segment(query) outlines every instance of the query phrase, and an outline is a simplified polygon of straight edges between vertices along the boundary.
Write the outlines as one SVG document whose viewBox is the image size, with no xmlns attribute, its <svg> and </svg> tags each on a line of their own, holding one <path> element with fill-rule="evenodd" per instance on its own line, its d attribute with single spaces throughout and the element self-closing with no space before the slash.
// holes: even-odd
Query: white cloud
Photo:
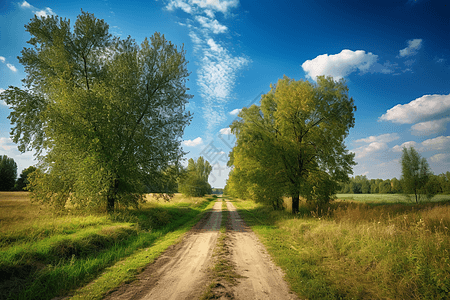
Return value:
<svg viewBox="0 0 450 300">
<path fill-rule="evenodd" d="M 234 8 L 238 6 L 239 2 L 238 0 L 172 0 L 166 5 L 166 9 L 172 11 L 178 8 L 182 9 L 185 13 L 192 14 L 202 12 L 206 14 L 210 17 L 214 17 L 214 11 L 222 12 L 223 14 L 227 14 L 231 8 Z"/>
<path fill-rule="evenodd" d="M 241 111 L 243 110 L 241 109 L 235 109 L 233 110 L 228 114 L 233 115 L 237 116 L 240 112 Z"/>
<path fill-rule="evenodd" d="M 356 153 L 355 158 L 362 158 L 367 156 L 372 153 L 387 149 L 387 147 L 386 143 L 378 142 L 373 142 L 369 144 L 370 145 L 360 147 L 353 150 L 352 151 L 352 152 Z"/>
<path fill-rule="evenodd" d="M 417 50 L 421 49 L 422 39 L 414 39 L 408 41 L 408 47 L 405 48 L 399 51 L 399 56 L 402 57 L 409 56 L 417 54 Z"/>
<path fill-rule="evenodd" d="M 302 67 L 308 77 L 316 81 L 316 77 L 321 75 L 332 76 L 336 81 L 358 70 L 362 72 L 366 72 L 376 63 L 378 56 L 369 52 L 367 53 L 362 50 L 352 51 L 344 48 L 339 54 L 331 55 L 326 54 L 320 55 L 313 59 L 305 61 L 302 65 Z"/>
<path fill-rule="evenodd" d="M 431 157 L 430 156 L 430 161 L 434 163 L 450 163 L 450 153 L 440 153 L 435 155 Z"/>
<path fill-rule="evenodd" d="M 202 138 L 200 137 L 198 137 L 193 140 L 186 140 L 182 142 L 182 145 L 189 147 L 194 147 L 202 144 L 203 142 Z"/>
<path fill-rule="evenodd" d="M 3 63 L 5 63 L 6 59 L 4 58 L 6 57 L 0 56 L 0 61 Z"/>
<path fill-rule="evenodd" d="M 193 43 L 193 47 L 196 54 L 199 58 L 199 67 L 197 70 L 197 83 L 203 103 L 203 115 L 207 123 L 207 134 L 211 134 L 219 124 L 226 120 L 226 114 L 224 110 L 224 106 L 231 98 L 238 74 L 241 69 L 250 63 L 249 59 L 243 56 L 235 55 L 219 40 L 211 37 L 212 34 L 227 33 L 228 27 L 220 23 L 215 17 L 215 13 L 220 12 L 226 16 L 233 8 L 239 5 L 239 0 L 170 0 L 166 7 L 169 10 L 174 10 L 179 8 L 190 15 L 185 22 L 189 31 L 189 35 Z"/>
<path fill-rule="evenodd" d="M 450 95 L 437 95 L 425 95 L 408 103 L 403 105 L 399 104 L 390 109 L 378 119 L 381 121 L 389 121 L 402 124 L 408 124 L 434 119 L 440 116 L 448 115 L 450 112 Z"/>
<path fill-rule="evenodd" d="M 23 1 L 23 2 L 20 6 L 23 8 L 32 8 L 32 7 L 27 1 Z"/>
<path fill-rule="evenodd" d="M 17 72 L 17 68 L 13 65 L 8 63 L 6 64 L 9 69 L 14 72 Z"/>
<path fill-rule="evenodd" d="M 54 13 L 51 8 L 47 7 L 45 9 L 37 11 L 34 11 L 35 15 L 38 17 L 47 17 L 51 15 L 54 15 Z"/>
<path fill-rule="evenodd" d="M 219 130 L 220 134 L 226 135 L 230 135 L 231 133 L 231 128 L 227 127 L 228 128 L 223 128 Z"/>
<path fill-rule="evenodd" d="M 440 136 L 435 138 L 426 140 L 422 142 L 423 147 L 424 145 L 425 150 L 445 150 L 449 151 L 450 149 L 450 136 Z"/>
<path fill-rule="evenodd" d="M 450 117 L 446 117 L 448 118 L 443 118 L 438 120 L 434 120 L 425 122 L 418 123 L 414 125 L 411 127 L 413 135 L 420 136 L 436 134 L 441 133 L 446 130 L 448 122 L 449 124 L 450 122 Z"/>
<path fill-rule="evenodd" d="M 383 143 L 387 143 L 396 140 L 400 138 L 397 133 L 388 134 L 390 133 L 386 134 L 384 134 L 377 136 L 371 136 L 367 138 L 360 139 L 355 141 L 355 143 L 362 143 L 360 142 L 369 143 L 378 142 Z"/>
<path fill-rule="evenodd" d="M 215 19 L 213 20 L 206 17 L 201 16 L 197 16 L 196 19 L 201 25 L 202 27 L 211 31 L 215 34 L 223 33 L 227 31 L 228 29 L 226 26 L 222 25 L 216 20 Z"/>
<path fill-rule="evenodd" d="M 412 147 L 417 148 L 417 143 L 414 141 L 407 141 L 409 142 L 405 142 L 400 145 L 397 145 L 393 147 L 393 151 L 396 152 L 402 152 L 402 151 L 404 147 L 408 148 Z"/>
<path fill-rule="evenodd" d="M 3 149 L 3 151 L 9 151 L 16 146 L 12 140 L 11 138 L 4 137 L 0 137 L 0 149 Z"/>
</svg>

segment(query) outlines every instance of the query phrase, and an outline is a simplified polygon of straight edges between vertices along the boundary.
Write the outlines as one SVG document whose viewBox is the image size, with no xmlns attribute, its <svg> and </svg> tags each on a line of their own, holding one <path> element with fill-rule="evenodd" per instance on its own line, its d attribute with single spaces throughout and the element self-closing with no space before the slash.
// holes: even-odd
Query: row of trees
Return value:
<svg viewBox="0 0 450 300">
<path fill-rule="evenodd" d="M 184 48 L 178 48 L 158 32 L 138 45 L 132 38 L 122 39 L 110 36 L 107 23 L 91 14 L 82 11 L 72 28 L 70 21 L 56 16 L 34 17 L 25 27 L 30 34 L 29 48 L 24 48 L 18 58 L 26 73 L 22 88 L 11 86 L 0 95 L 0 99 L 6 102 L 12 110 L 9 116 L 12 126 L 11 137 L 21 151 L 34 150 L 37 155 L 39 170 L 33 173 L 29 180 L 33 191 L 32 199 L 49 204 L 57 208 L 63 208 L 69 200 L 72 205 L 79 208 L 104 207 L 109 212 L 113 212 L 118 203 L 125 206 L 138 204 L 150 184 L 163 182 L 171 166 L 176 166 L 183 155 L 181 140 L 185 128 L 191 120 L 191 114 L 185 111 L 185 106 L 192 96 L 188 94 L 186 85 L 188 74 Z"/>
<path fill-rule="evenodd" d="M 33 166 L 31 166 L 26 169 L 22 170 L 22 171 L 18 179 L 17 177 L 17 165 L 12 157 L 10 158 L 3 154 L 0 158 L 0 191 L 23 191 L 29 182 L 27 177 L 37 169 Z"/>
<path fill-rule="evenodd" d="M 402 194 L 404 193 L 401 181 L 395 177 L 391 179 L 369 179 L 365 176 L 358 175 L 350 178 L 350 182 L 340 184 L 340 188 L 336 193 L 355 194 Z M 450 194 L 450 172 L 446 172 L 438 175 L 430 174 L 429 184 L 435 194 Z"/>
</svg>

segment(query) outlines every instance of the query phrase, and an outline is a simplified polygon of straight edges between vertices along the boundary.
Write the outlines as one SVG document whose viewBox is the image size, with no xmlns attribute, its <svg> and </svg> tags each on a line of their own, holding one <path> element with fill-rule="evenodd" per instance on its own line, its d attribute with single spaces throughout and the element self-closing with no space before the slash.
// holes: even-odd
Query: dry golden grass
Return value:
<svg viewBox="0 0 450 300">
<path fill-rule="evenodd" d="M 31 203 L 28 192 L 0 192 L 0 232 L 8 232 L 6 231 L 21 229 L 34 223 L 38 220 L 49 218 L 52 214 L 41 206 L 40 205 Z"/>
</svg>

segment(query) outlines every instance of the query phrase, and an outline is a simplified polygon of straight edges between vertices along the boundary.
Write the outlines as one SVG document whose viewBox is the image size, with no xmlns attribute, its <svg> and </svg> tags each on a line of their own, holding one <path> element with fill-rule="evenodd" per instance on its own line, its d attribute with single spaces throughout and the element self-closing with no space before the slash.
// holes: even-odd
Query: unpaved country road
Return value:
<svg viewBox="0 0 450 300">
<path fill-rule="evenodd" d="M 156 260 L 151 264 L 139 275 L 137 280 L 129 284 L 124 284 L 104 299 L 156 299 L 160 300 L 171 299 L 175 300 L 182 299 L 199 299 L 205 292 L 211 281 L 211 269 L 213 265 L 213 254 L 216 244 L 222 219 L 222 201 L 217 201 L 208 216 L 197 224 L 179 243 L 170 247 Z M 226 241 L 229 252 L 228 258 L 235 267 L 235 272 L 240 276 L 235 285 L 227 286 L 227 292 L 222 294 L 221 299 L 298 299 L 290 290 L 287 284 L 283 279 L 283 272 L 273 264 L 263 245 L 259 241 L 255 234 L 248 228 L 240 217 L 232 203 L 227 201 L 226 203 L 229 215 L 225 242 Z"/>
</svg>

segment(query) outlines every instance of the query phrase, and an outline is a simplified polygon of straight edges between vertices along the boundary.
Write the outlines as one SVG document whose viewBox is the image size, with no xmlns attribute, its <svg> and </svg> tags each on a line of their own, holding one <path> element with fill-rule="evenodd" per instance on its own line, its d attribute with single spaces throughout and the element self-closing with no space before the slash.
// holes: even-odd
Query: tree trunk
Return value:
<svg viewBox="0 0 450 300">
<path fill-rule="evenodd" d="M 107 197 L 107 213 L 110 214 L 114 212 L 115 202 L 115 196 L 113 194 L 109 194 Z"/>
<path fill-rule="evenodd" d="M 292 195 L 292 212 L 293 214 L 297 214 L 299 211 L 299 196 L 297 193 L 296 195 Z"/>
</svg>

